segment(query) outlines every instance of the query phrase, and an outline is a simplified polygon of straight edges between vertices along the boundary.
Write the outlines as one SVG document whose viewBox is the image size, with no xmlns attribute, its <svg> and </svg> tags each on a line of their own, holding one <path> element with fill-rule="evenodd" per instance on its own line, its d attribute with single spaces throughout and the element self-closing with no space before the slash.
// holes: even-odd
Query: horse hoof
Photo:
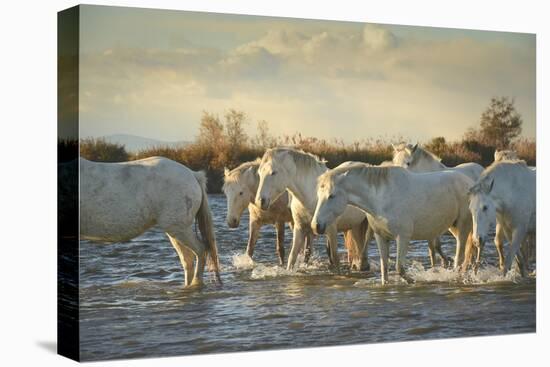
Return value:
<svg viewBox="0 0 550 367">
<path fill-rule="evenodd" d="M 195 277 L 189 286 L 195 288 L 204 286 L 204 282 L 203 281 L 196 278 Z"/>
</svg>

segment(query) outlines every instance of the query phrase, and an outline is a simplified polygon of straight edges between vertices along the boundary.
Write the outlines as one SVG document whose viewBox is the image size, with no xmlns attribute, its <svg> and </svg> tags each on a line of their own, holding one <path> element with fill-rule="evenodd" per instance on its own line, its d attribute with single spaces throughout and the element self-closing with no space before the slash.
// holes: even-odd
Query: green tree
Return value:
<svg viewBox="0 0 550 367">
<path fill-rule="evenodd" d="M 501 97 L 499 98 L 492 98 L 489 106 L 482 114 L 480 122 L 480 135 L 485 144 L 501 149 L 508 148 L 512 141 L 521 134 L 523 121 L 520 114 L 516 110 L 514 104 L 514 100 L 507 97 Z"/>
</svg>

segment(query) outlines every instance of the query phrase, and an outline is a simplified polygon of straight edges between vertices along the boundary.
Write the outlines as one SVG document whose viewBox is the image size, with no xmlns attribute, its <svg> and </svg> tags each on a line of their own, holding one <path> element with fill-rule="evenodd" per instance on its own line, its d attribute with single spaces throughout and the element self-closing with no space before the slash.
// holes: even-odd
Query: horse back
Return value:
<svg viewBox="0 0 550 367">
<path fill-rule="evenodd" d="M 174 161 L 164 158 L 155 157 L 137 161 L 118 163 L 102 163 L 86 161 L 81 162 L 80 173 L 80 204 L 81 232 L 83 236 L 98 240 L 115 241 L 132 238 L 142 233 L 155 224 L 166 226 L 173 222 L 191 224 L 202 200 L 202 191 L 198 180 L 190 169 Z"/>
</svg>

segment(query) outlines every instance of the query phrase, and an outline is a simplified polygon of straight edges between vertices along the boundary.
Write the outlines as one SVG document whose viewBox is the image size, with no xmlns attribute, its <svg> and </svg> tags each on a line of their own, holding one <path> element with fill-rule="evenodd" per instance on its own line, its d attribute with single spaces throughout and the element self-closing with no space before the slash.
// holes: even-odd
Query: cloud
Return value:
<svg viewBox="0 0 550 367">
<path fill-rule="evenodd" d="M 379 26 L 371 24 L 367 24 L 363 29 L 363 42 L 366 47 L 373 50 L 386 50 L 397 46 L 397 37 L 390 31 Z"/>
<path fill-rule="evenodd" d="M 507 43 L 505 38 L 498 42 L 468 37 L 421 39 L 397 35 L 386 26 L 366 25 L 362 27 L 316 28 L 284 27 L 274 28 L 227 49 L 201 46 L 195 41 L 164 48 L 115 46 L 85 53 L 81 58 L 81 98 L 85 121 L 107 131 L 114 125 L 120 124 L 116 131 L 141 134 L 152 124 L 172 138 L 177 134 L 189 134 L 184 139 L 192 138 L 202 110 L 221 112 L 227 108 L 241 108 L 254 118 L 272 120 L 274 133 L 292 133 L 297 130 L 324 137 L 338 135 L 348 140 L 369 136 L 406 134 L 417 139 L 435 135 L 459 136 L 468 126 L 474 125 L 488 100 L 495 95 L 514 95 L 527 124 L 533 127 L 523 131 L 534 131 L 535 56 L 534 39 L 519 46 Z M 194 126 L 183 129 L 181 125 L 191 121 Z"/>
</svg>

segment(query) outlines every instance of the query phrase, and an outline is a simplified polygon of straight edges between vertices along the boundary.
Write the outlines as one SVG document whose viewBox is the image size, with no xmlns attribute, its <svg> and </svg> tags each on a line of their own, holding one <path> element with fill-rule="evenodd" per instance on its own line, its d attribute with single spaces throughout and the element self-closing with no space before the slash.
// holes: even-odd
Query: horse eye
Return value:
<svg viewBox="0 0 550 367">
<path fill-rule="evenodd" d="M 239 194 L 241 197 L 243 194 L 242 190 Z"/>
<path fill-rule="evenodd" d="M 331 199 L 335 198 L 334 197 L 334 194 L 330 194 L 328 198 Z"/>
<path fill-rule="evenodd" d="M 487 206 L 483 206 L 482 209 L 483 211 L 487 211 Z"/>
<path fill-rule="evenodd" d="M 409 166 L 410 166 L 410 162 L 406 162 L 406 165 Z"/>
<path fill-rule="evenodd" d="M 276 171 L 272 171 L 271 175 L 273 176 L 276 175 L 277 172 Z"/>
</svg>

